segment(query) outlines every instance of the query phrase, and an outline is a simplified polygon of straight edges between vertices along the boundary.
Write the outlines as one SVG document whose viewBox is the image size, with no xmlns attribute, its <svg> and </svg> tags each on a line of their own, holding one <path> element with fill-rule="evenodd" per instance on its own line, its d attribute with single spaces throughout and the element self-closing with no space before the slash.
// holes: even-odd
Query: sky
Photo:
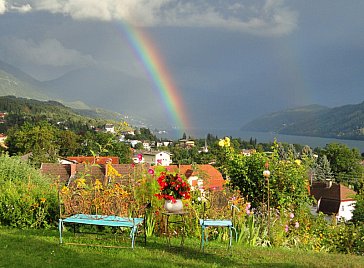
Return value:
<svg viewBox="0 0 364 268">
<path fill-rule="evenodd" d="M 112 0 L 0 0 L 0 60 L 10 64 L 41 81 L 55 80 L 71 89 L 74 97 L 80 98 L 84 97 L 88 104 L 120 112 L 137 114 L 173 126 L 190 128 L 229 129 L 238 128 L 253 119 L 265 114 L 293 107 L 316 104 L 332 107 L 348 104 L 356 104 L 364 101 L 364 1 L 358 0 L 286 0 Z M 157 55 L 154 59 L 156 66 L 154 70 L 143 56 L 142 47 L 137 47 L 138 41 Z M 165 87 L 158 85 L 158 77 L 165 80 Z"/>
</svg>

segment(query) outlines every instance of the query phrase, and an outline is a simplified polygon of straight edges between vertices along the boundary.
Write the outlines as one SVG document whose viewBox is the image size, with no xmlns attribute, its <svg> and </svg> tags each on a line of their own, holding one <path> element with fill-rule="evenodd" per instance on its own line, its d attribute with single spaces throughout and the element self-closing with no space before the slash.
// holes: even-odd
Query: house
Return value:
<svg viewBox="0 0 364 268">
<path fill-rule="evenodd" d="M 2 148 L 6 149 L 9 148 L 5 145 L 5 141 L 7 137 L 5 134 L 0 133 L 0 149 Z M 1 120 L 0 122 L 1 124 Z"/>
<path fill-rule="evenodd" d="M 195 142 L 193 140 L 181 139 L 179 141 L 180 146 L 186 148 L 191 148 L 195 146 Z"/>
<path fill-rule="evenodd" d="M 149 151 L 151 150 L 151 143 L 148 141 L 144 141 L 142 142 L 143 148 L 144 150 Z"/>
<path fill-rule="evenodd" d="M 168 146 L 173 144 L 173 141 L 160 141 L 162 142 L 157 142 L 156 145 L 158 147 L 168 147 Z"/>
<path fill-rule="evenodd" d="M 246 156 L 250 156 L 255 153 L 256 153 L 256 150 L 254 149 L 243 149 L 242 152 L 242 154 Z"/>
<path fill-rule="evenodd" d="M 138 144 L 142 142 L 138 140 L 128 140 L 127 143 L 130 143 L 133 148 Z"/>
<path fill-rule="evenodd" d="M 105 131 L 108 132 L 115 133 L 115 128 L 113 124 L 106 124 L 105 127 Z"/>
<path fill-rule="evenodd" d="M 147 163 L 151 165 L 155 165 L 168 166 L 172 163 L 171 154 L 171 153 L 163 151 L 148 151 L 142 153 L 143 157 L 145 163 Z"/>
<path fill-rule="evenodd" d="M 354 209 L 354 205 L 356 202 L 354 198 L 356 194 L 355 191 L 341 184 L 333 183 L 331 180 L 326 182 L 314 182 L 310 188 L 310 192 L 314 197 L 317 201 L 316 211 L 321 212 L 328 215 L 334 215 L 337 220 L 342 220 L 349 221 L 352 217 L 352 213 Z"/>
<path fill-rule="evenodd" d="M 4 144 L 7 137 L 7 135 L 0 133 L 0 143 L 3 144 Z"/>
<path fill-rule="evenodd" d="M 4 120 L 7 115 L 7 113 L 5 112 L 0 112 L 0 119 Z"/>
<path fill-rule="evenodd" d="M 218 190 L 222 190 L 224 185 L 225 185 L 225 181 L 221 173 L 216 168 L 209 164 L 202 164 L 200 165 L 194 165 L 196 166 L 188 165 L 172 165 L 167 167 L 167 171 L 174 172 L 185 175 L 192 189 L 199 189 L 202 191 L 207 189 Z"/>
<path fill-rule="evenodd" d="M 6 122 L 5 118 L 7 114 L 8 113 L 0 112 L 0 124 L 2 124 Z"/>
</svg>

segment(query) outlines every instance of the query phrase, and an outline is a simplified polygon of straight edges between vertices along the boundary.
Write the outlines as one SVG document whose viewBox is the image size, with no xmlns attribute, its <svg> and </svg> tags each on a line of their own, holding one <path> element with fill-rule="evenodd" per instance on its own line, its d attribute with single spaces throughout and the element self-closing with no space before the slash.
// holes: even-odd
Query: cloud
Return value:
<svg viewBox="0 0 364 268">
<path fill-rule="evenodd" d="M 25 13 L 30 12 L 32 8 L 31 8 L 30 4 L 23 4 L 25 5 L 18 6 L 14 5 L 10 6 L 10 10 L 19 12 L 20 13 Z"/>
<path fill-rule="evenodd" d="M 0 14 L 4 14 L 6 11 L 6 4 L 5 0 L 0 0 Z"/>
<path fill-rule="evenodd" d="M 0 40 L 0 45 L 2 48 L 2 52 L 0 52 L 0 57 L 8 60 L 10 62 L 15 62 L 30 63 L 42 66 L 57 67 L 65 67 L 63 66 L 77 67 L 89 65 L 95 63 L 94 59 L 89 55 L 85 55 L 76 50 L 65 48 L 57 39 L 46 39 L 39 42 L 36 42 L 30 39 L 21 39 L 10 37 L 5 37 Z M 11 59 L 7 59 L 7 55 L 11 55 Z"/>
<path fill-rule="evenodd" d="M 84 20 L 89 19 L 106 21 L 119 20 L 126 21 L 134 25 L 146 27 L 155 26 L 198 27 L 220 28 L 238 32 L 269 36 L 277 36 L 287 34 L 293 31 L 297 26 L 297 13 L 284 4 L 283 0 L 250 1 L 248 0 L 243 1 L 233 0 L 229 1 L 223 0 L 207 1 L 203 0 L 187 0 L 183 1 L 177 0 L 91 0 L 28 0 L 20 11 L 38 10 L 67 15 L 77 20 Z M 4 6 L 4 0 L 0 0 L 0 13 L 1 11 L 1 2 Z"/>
</svg>

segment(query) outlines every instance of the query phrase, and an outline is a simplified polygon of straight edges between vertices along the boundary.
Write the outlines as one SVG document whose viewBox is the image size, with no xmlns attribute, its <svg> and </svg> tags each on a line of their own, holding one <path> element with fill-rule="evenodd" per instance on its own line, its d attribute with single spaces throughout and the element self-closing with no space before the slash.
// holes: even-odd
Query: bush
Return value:
<svg viewBox="0 0 364 268">
<path fill-rule="evenodd" d="M 53 225 L 58 211 L 57 198 L 57 191 L 55 186 L 51 180 L 43 176 L 38 170 L 24 162 L 18 157 L 9 157 L 7 154 L 0 156 L 0 224 L 10 226 L 23 228 L 28 227 L 32 228 L 49 227 Z"/>
</svg>

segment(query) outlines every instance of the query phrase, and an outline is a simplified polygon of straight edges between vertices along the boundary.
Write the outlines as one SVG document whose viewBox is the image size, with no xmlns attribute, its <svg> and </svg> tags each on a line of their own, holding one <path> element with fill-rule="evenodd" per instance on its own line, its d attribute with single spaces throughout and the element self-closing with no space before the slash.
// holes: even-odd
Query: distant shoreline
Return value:
<svg viewBox="0 0 364 268">
<path fill-rule="evenodd" d="M 204 129 L 193 129 L 185 132 L 187 136 L 191 136 L 193 138 L 199 138 L 201 139 L 206 138 L 207 134 L 211 134 L 220 138 L 227 136 L 230 136 L 234 138 L 241 138 L 248 141 L 250 138 L 257 139 L 257 143 L 264 143 L 273 142 L 276 138 L 278 142 L 294 144 L 308 145 L 312 148 L 321 147 L 321 148 L 326 146 L 326 144 L 335 143 L 342 143 L 346 145 L 351 148 L 357 148 L 362 154 L 364 151 L 364 140 L 347 139 L 343 139 L 323 137 L 304 136 L 294 135 L 290 135 L 268 132 L 243 131 L 239 129 L 217 129 L 219 128 Z M 179 139 L 182 137 L 178 137 L 174 134 L 173 136 L 173 130 L 167 130 L 167 133 L 161 135 L 157 135 L 157 137 L 173 139 Z"/>
</svg>

